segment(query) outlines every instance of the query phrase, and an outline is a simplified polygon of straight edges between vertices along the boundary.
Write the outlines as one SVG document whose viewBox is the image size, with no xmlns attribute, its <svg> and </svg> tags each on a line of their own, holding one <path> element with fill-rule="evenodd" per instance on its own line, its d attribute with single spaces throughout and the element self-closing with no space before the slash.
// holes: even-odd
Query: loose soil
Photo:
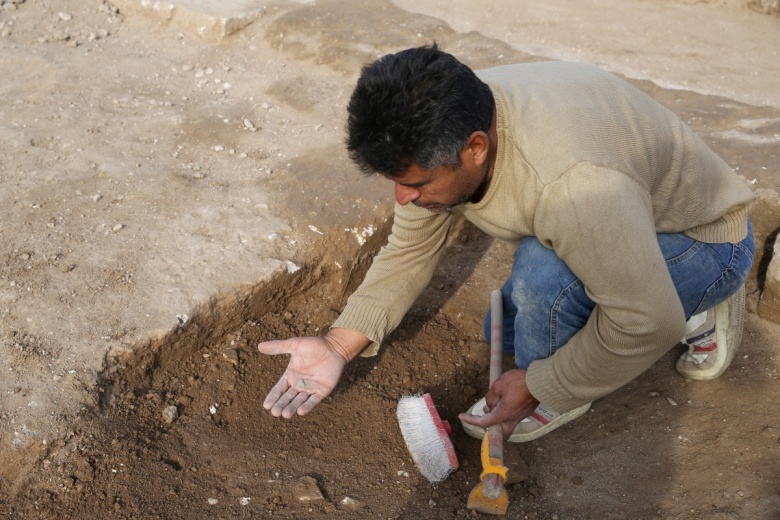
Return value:
<svg viewBox="0 0 780 520">
<path fill-rule="evenodd" d="M 480 516 L 466 508 L 466 499 L 480 475 L 479 442 L 463 434 L 455 417 L 486 392 L 488 349 L 481 332 L 490 291 L 503 284 L 513 252 L 466 223 L 460 223 L 431 284 L 377 356 L 353 361 L 335 392 L 306 417 L 278 420 L 262 409 L 262 400 L 286 367 L 287 358 L 259 355 L 255 345 L 267 339 L 319 334 L 331 324 L 388 231 L 385 223 L 358 252 L 339 239 L 304 252 L 301 270 L 209 302 L 170 333 L 110 353 L 93 381 L 56 380 L 64 395 L 75 400 L 71 413 L 51 416 L 52 435 L 47 440 L 0 452 L 0 514 L 10 518 L 277 518 L 284 519 L 355 518 L 472 518 Z M 779 360 L 780 327 L 749 314 L 741 349 L 725 376 L 711 382 L 690 382 L 678 376 L 673 365 L 683 346 L 675 347 L 637 380 L 595 403 L 587 415 L 534 442 L 506 448 L 510 471 L 508 519 L 780 519 L 780 413 Z M 299 149 L 322 144 L 322 138 L 303 131 L 313 126 L 308 110 L 319 101 L 334 118 L 348 88 L 305 87 L 306 66 L 330 66 L 332 86 L 355 72 L 373 54 L 420 43 L 401 31 L 425 31 L 453 52 L 465 51 L 478 66 L 535 59 L 479 35 L 454 33 L 433 19 L 410 17 L 387 2 L 371 3 L 331 2 L 327 8 L 285 9 L 241 33 L 279 63 L 279 52 L 290 64 L 279 80 L 262 83 L 265 94 L 296 111 L 283 122 L 271 114 L 263 123 L 278 133 L 271 146 L 248 158 L 277 173 L 303 171 L 310 176 L 286 181 L 288 206 L 309 208 L 322 166 L 333 172 L 344 154 L 326 139 L 331 155 L 322 159 L 322 151 L 272 163 L 288 138 Z M 778 149 L 761 144 L 775 132 L 778 110 L 639 83 L 644 89 L 686 118 L 727 161 L 761 186 L 779 186 L 769 155 Z M 395 409 L 400 396 L 430 391 L 443 418 L 453 421 L 453 442 L 462 466 L 445 481 L 432 486 L 416 470 L 396 424 Z M 14 30 L 19 46 L 41 46 L 65 63 L 70 39 L 38 20 L 67 12 L 91 21 L 82 27 L 84 43 L 106 38 L 102 53 L 127 51 L 110 37 L 126 22 L 106 4 L 61 1 L 49 7 L 29 0 L 19 4 Z M 25 275 L 23 248 L 7 255 L 1 275 L 45 290 L 51 268 L 74 275 L 74 289 L 90 280 L 55 255 Z M 15 369 L 31 374 L 56 357 L 39 338 L 16 339 L 26 349 L 16 356 Z M 362 34 L 371 50 L 349 44 L 352 26 L 333 31 L 337 19 L 351 16 L 368 21 L 394 20 L 384 35 Z M 134 259 L 122 258 L 82 300 L 105 291 L 135 296 L 126 277 Z M 200 170 L 189 168 L 161 208 L 185 207 Z M 189 51 L 148 47 L 124 33 L 154 65 L 164 50 L 178 56 L 177 66 L 193 59 L 198 43 L 184 39 Z M 100 126 L 86 112 L 69 123 L 86 133 L 85 127 L 110 139 L 115 120 Z M 229 42 L 202 52 L 234 57 L 233 67 L 242 68 L 240 44 Z M 221 172 L 235 166 L 212 158 L 206 180 L 227 191 Z M 147 76 L 125 78 L 130 89 L 164 90 Z M 41 159 L 34 155 L 0 159 L 3 168 L 30 166 Z M 123 117 L 143 119 L 147 109 L 128 99 L 122 102 Z M 28 100 L 43 118 L 55 113 L 61 101 Z M 193 129 L 217 124 L 192 115 L 187 139 L 209 141 Z M 355 225 L 376 206 L 371 194 L 358 207 Z M 114 342 L 134 335 L 103 317 L 100 330 L 124 331 Z M 35 391 L 19 385 L 7 398 L 14 402 Z M 48 157 L 42 171 L 61 161 L 66 169 L 78 168 L 64 158 Z M 755 308 L 759 282 L 751 280 L 749 308 Z M 8 226 L 22 234 L 31 221 L 26 217 Z M 10 412 L 3 415 L 6 427 L 20 429 Z M 45 145 L 63 155 L 56 134 Z M 341 270 L 333 259 L 350 255 L 349 266 Z M 201 161 L 194 147 L 186 161 Z M 103 230 L 77 240 L 98 240 Z M 383 185 L 362 180 L 361 189 Z M 741 127 L 739 140 L 726 132 Z M 166 41 L 164 30 L 149 33 Z M 106 17 L 114 19 L 102 37 Z M 197 88 L 187 94 L 199 102 Z M 50 133 L 69 135 L 59 126 Z M 129 244 L 142 246 L 143 235 Z M 121 206 L 123 198 L 104 202 Z M 99 92 L 99 78 L 90 83 Z"/>
<path fill-rule="evenodd" d="M 42 449 L 39 471 L 9 506 L 8 514 L 21 518 L 229 518 L 471 518 L 476 515 L 465 507 L 468 492 L 479 482 L 479 444 L 454 424 L 453 441 L 462 467 L 441 484 L 431 485 L 415 470 L 394 418 L 397 400 L 404 395 L 431 392 L 443 418 L 453 419 L 483 394 L 487 385 L 487 346 L 481 336 L 480 323 L 490 289 L 500 284 L 511 251 L 467 225 L 455 240 L 433 282 L 378 357 L 354 361 L 334 394 L 305 418 L 273 419 L 260 404 L 283 370 L 288 359 L 261 356 L 254 348 L 259 341 L 281 337 L 317 334 L 333 320 L 342 302 L 332 297 L 328 277 L 277 286 L 267 296 L 269 311 L 212 341 L 201 341 L 202 325 L 197 323 L 117 367 L 102 384 L 99 406 L 86 411 L 62 443 Z M 682 347 L 673 350 L 633 383 L 596 403 L 587 415 L 534 443 L 506 448 L 512 469 L 508 518 L 682 518 L 689 519 L 776 518 L 780 508 L 776 485 L 779 472 L 780 430 L 776 404 L 780 398 L 776 352 L 778 328 L 749 315 L 743 346 L 728 373 L 714 382 L 689 382 L 677 375 L 673 364 Z M 169 424 L 162 411 L 174 405 L 179 418 Z M 53 455 L 65 448 L 71 455 L 58 463 Z"/>
</svg>

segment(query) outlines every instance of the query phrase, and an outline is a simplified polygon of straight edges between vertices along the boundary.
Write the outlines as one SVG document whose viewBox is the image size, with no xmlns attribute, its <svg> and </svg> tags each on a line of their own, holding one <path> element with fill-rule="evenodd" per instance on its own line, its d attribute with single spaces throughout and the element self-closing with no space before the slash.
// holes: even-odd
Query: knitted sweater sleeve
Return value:
<svg viewBox="0 0 780 520">
<path fill-rule="evenodd" d="M 373 342 L 360 355 L 367 356 L 375 355 L 383 338 L 395 328 L 419 295 L 429 283 L 438 262 L 450 228 L 453 217 L 452 213 L 435 214 L 410 204 L 403 206 L 396 204 L 393 224 L 387 245 L 383 247 L 374 259 L 363 282 L 349 298 L 346 307 L 332 326 L 344 328 L 360 332 Z"/>
<path fill-rule="evenodd" d="M 685 330 L 684 312 L 657 241 L 649 190 L 629 175 L 588 163 L 580 163 L 553 183 L 545 187 L 534 217 L 534 225 L 538 239 L 554 251 L 583 282 L 586 292 L 596 305 L 586 325 L 551 357 L 533 362 L 528 369 L 527 382 L 530 391 L 539 401 L 559 412 L 564 412 L 608 394 L 637 377 L 680 340 Z"/>
</svg>

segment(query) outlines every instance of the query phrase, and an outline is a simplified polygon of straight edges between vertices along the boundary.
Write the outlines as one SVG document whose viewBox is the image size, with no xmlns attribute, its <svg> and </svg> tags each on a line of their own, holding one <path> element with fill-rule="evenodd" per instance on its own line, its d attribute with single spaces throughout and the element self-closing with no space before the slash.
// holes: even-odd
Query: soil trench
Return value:
<svg viewBox="0 0 780 520">
<path fill-rule="evenodd" d="M 512 250 L 463 222 L 431 284 L 376 358 L 360 358 L 350 365 L 338 389 L 308 416 L 287 421 L 271 417 L 260 405 L 286 366 L 287 356 L 265 357 L 254 349 L 259 341 L 293 335 L 317 335 L 334 320 L 344 299 L 335 273 L 309 269 L 255 290 L 243 301 L 217 302 L 163 341 L 124 359 L 109 372 L 98 390 L 100 406 L 87 411 L 61 446 L 49 446 L 39 462 L 47 471 L 31 473 L 18 490 L 18 500 L 1 503 L 13 518 L 224 518 L 231 517 L 316 518 L 472 518 L 465 501 L 480 475 L 479 442 L 463 434 L 455 417 L 486 391 L 488 376 L 488 348 L 482 336 L 480 318 L 489 301 L 489 292 L 508 274 L 494 266 L 507 264 Z M 775 489 L 780 426 L 772 409 L 779 396 L 774 348 L 778 329 L 749 315 L 742 353 L 722 379 L 704 383 L 686 382 L 672 368 L 682 348 L 675 349 L 629 386 L 595 403 L 591 413 L 530 445 L 510 445 L 505 451 L 510 469 L 508 518 L 772 518 L 780 505 Z M 395 409 L 400 396 L 430 391 L 442 416 L 454 425 L 453 441 L 462 467 L 441 484 L 431 485 L 416 470 L 396 424 Z M 762 395 L 767 408 L 756 415 L 753 396 Z M 724 416 L 720 404 L 727 399 L 735 412 Z M 369 258 L 377 246 L 372 243 L 361 252 Z M 712 457 L 714 445 L 722 455 Z M 359 280 L 365 269 L 354 270 Z"/>
</svg>

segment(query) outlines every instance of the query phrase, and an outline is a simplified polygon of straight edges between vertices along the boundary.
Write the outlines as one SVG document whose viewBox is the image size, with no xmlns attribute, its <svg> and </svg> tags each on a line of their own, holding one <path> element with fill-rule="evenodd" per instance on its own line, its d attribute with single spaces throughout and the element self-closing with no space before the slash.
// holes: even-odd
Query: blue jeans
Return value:
<svg viewBox="0 0 780 520">
<path fill-rule="evenodd" d="M 512 273 L 502 288 L 504 312 L 504 352 L 514 355 L 517 368 L 526 369 L 532 361 L 549 357 L 585 325 L 595 305 L 586 293 L 583 284 L 553 251 L 545 247 L 533 236 L 522 241 L 515 253 Z M 680 233 L 657 235 L 658 242 L 685 312 L 686 320 L 717 305 L 731 296 L 742 286 L 752 265 L 755 248 L 751 225 L 748 221 L 748 236 L 738 244 L 725 243 L 713 244 L 701 242 Z M 485 334 L 489 342 L 490 314 L 489 309 L 485 319 Z"/>
</svg>

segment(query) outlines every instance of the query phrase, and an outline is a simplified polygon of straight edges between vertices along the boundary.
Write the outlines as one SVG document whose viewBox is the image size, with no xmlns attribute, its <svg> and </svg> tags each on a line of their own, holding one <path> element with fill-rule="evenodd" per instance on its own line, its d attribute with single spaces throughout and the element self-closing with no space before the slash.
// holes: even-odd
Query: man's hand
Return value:
<svg viewBox="0 0 780 520">
<path fill-rule="evenodd" d="M 480 416 L 463 413 L 459 415 L 459 419 L 466 423 L 485 428 L 497 424 L 502 424 L 504 439 L 508 438 L 512 433 L 516 425 L 523 419 L 531 415 L 539 403 L 530 393 L 526 384 L 526 370 L 515 369 L 506 372 L 493 384 L 486 395 L 486 415 Z"/>
<path fill-rule="evenodd" d="M 258 344 L 259 352 L 270 355 L 290 354 L 291 358 L 287 368 L 280 379 L 266 397 L 263 406 L 276 417 L 290 418 L 295 415 L 305 415 L 332 392 L 339 380 L 347 363 L 359 353 L 369 343 L 368 339 L 358 333 L 344 329 L 332 329 L 323 337 L 309 337 L 270 341 Z"/>
</svg>

